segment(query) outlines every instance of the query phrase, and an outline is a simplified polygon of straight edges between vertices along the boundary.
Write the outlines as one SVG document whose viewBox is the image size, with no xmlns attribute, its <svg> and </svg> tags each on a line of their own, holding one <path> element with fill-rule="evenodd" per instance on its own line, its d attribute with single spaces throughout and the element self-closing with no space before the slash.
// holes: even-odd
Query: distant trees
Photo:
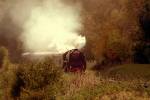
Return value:
<svg viewBox="0 0 150 100">
<path fill-rule="evenodd" d="M 6 14 L 6 11 L 1 19 L 0 24 L 0 46 L 5 46 L 8 50 L 10 58 L 11 61 L 14 62 L 18 62 L 20 59 L 21 54 L 23 49 L 21 40 L 20 39 L 20 35 L 22 31 L 21 25 L 20 27 L 17 23 L 18 22 L 13 21 L 12 16 L 11 17 L 8 11 Z M 0 3 L 2 2 L 6 2 L 4 1 L 0 1 Z M 5 7 L 4 5 L 1 7 Z M 1 14 L 0 16 L 1 18 Z"/>
<path fill-rule="evenodd" d="M 150 41 L 150 0 L 145 0 L 144 7 L 143 5 L 143 10 L 140 15 L 140 23 L 143 33 L 143 39 L 146 41 Z"/>
<path fill-rule="evenodd" d="M 139 16 L 139 15 L 142 10 L 143 2 L 145 1 L 141 0 L 116 0 L 114 3 L 114 0 L 82 0 L 83 6 L 84 9 L 82 14 L 84 21 L 83 20 L 84 27 L 83 34 L 84 32 L 87 39 L 87 45 L 85 49 L 87 49 L 87 51 L 91 51 L 90 55 L 92 56 L 93 55 L 95 60 L 100 63 L 101 63 L 105 60 L 109 61 L 107 63 L 115 62 L 114 61 L 110 56 L 110 55 L 114 55 L 122 62 L 131 61 L 134 53 L 133 48 L 134 50 L 134 45 L 139 37 L 140 37 Z"/>
<path fill-rule="evenodd" d="M 150 0 L 144 0 L 144 3 L 142 11 L 139 16 L 139 22 L 141 29 L 141 35 L 138 40 L 135 47 L 134 60 L 136 63 L 150 63 Z"/>
</svg>

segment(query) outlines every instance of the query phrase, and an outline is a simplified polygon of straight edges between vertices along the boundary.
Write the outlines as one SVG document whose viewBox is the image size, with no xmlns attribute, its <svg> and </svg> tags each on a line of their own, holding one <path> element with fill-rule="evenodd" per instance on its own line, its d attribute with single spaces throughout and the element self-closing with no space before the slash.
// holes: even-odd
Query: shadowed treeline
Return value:
<svg viewBox="0 0 150 100">
<path fill-rule="evenodd" d="M 93 58 L 97 60 L 97 62 L 104 64 L 105 63 L 107 64 L 112 62 L 125 63 L 130 63 L 132 62 L 141 63 L 140 61 L 136 61 L 135 62 L 136 57 L 135 54 L 137 50 L 136 48 L 141 46 L 142 45 L 141 41 L 144 38 L 143 35 L 147 32 L 143 31 L 142 27 L 147 27 L 146 31 L 150 32 L 148 30 L 149 21 L 148 12 L 147 10 L 146 12 L 146 4 L 148 7 L 149 0 L 148 1 L 144 0 L 118 0 L 114 2 L 113 0 L 82 0 L 84 9 L 82 15 L 84 16 L 83 19 L 84 28 L 83 31 L 87 39 L 87 44 L 85 48 L 86 55 L 88 59 L 93 59 Z M 147 22 L 142 24 L 141 25 L 140 20 Z M 143 63 L 149 63 L 145 60 L 148 59 L 147 57 L 144 61 L 146 62 Z M 149 55 L 148 54 L 148 53 L 144 55 L 145 56 Z M 149 42 L 147 41 L 146 45 Z M 145 36 L 146 38 L 148 34 Z M 143 16 L 140 15 L 145 15 Z"/>
<path fill-rule="evenodd" d="M 21 30 L 21 28 L 14 23 L 9 15 L 7 15 L 3 17 L 1 22 L 0 23 L 0 45 L 4 46 L 8 49 L 10 53 L 10 57 L 12 61 L 16 61 L 19 59 L 19 55 L 20 56 L 22 51 L 21 50 L 21 40 L 20 42 L 19 37 Z"/>
</svg>

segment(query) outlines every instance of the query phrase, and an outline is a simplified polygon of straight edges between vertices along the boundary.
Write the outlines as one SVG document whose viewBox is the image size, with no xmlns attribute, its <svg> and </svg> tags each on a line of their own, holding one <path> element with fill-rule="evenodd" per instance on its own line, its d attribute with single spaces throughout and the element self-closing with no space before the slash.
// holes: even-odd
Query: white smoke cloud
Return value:
<svg viewBox="0 0 150 100">
<path fill-rule="evenodd" d="M 62 53 L 68 50 L 76 48 L 80 49 L 81 48 L 85 45 L 86 41 L 85 37 L 81 36 L 78 32 L 80 31 L 82 27 L 81 20 L 80 11 L 80 7 L 78 6 L 70 6 L 66 4 L 60 0 L 44 0 L 44 1 L 33 7 L 32 8 L 30 12 L 28 19 L 25 20 L 23 24 L 23 30 L 24 30 L 22 35 L 21 38 L 23 41 L 26 51 L 33 52 L 45 52 L 58 53 Z"/>
</svg>

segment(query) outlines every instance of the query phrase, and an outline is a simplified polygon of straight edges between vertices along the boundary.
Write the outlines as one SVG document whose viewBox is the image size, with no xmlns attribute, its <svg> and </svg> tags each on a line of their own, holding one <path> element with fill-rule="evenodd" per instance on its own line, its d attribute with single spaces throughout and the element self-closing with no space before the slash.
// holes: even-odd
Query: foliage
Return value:
<svg viewBox="0 0 150 100">
<path fill-rule="evenodd" d="M 8 55 L 8 51 L 5 47 L 1 47 L 0 50 L 0 58 L 1 56 L 0 61 L 1 65 L 0 74 L 0 89 L 1 93 L 0 95 L 0 99 L 3 100 L 7 99 L 7 100 L 11 98 L 11 92 L 10 92 L 12 88 L 12 83 L 13 85 L 15 81 L 15 77 L 16 78 L 14 73 L 15 69 L 15 68 L 10 62 Z"/>
<path fill-rule="evenodd" d="M 22 85 L 24 87 L 24 91 L 21 91 L 21 96 L 20 98 L 24 100 L 32 99 L 41 100 L 49 100 L 54 99 L 59 91 L 61 82 L 62 80 L 62 73 L 60 69 L 55 65 L 54 64 L 50 59 L 48 60 L 47 58 L 47 60 L 35 63 L 21 65 L 20 68 L 17 73 L 18 73 L 18 77 L 24 82 Z"/>
<path fill-rule="evenodd" d="M 106 52 L 107 53 L 105 53 L 108 60 L 115 62 L 115 60 L 120 60 L 120 62 L 124 61 L 128 58 L 129 58 L 130 55 L 131 57 L 131 52 L 129 47 L 128 46 L 122 39 L 121 35 L 120 35 L 117 33 L 113 33 L 109 35 L 108 43 L 106 49 L 107 47 Z"/>
<path fill-rule="evenodd" d="M 139 20 L 139 14 L 142 10 L 143 4 L 143 0 L 138 0 L 138 2 L 135 0 L 116 0 L 115 2 L 112 0 L 100 0 L 102 1 L 96 0 L 83 0 L 83 17 L 84 31 L 87 41 L 86 47 L 87 51 L 91 51 L 90 55 L 91 54 L 95 56 L 93 57 L 98 61 L 96 62 L 101 62 L 104 58 L 104 54 L 105 54 L 107 50 L 106 50 L 108 45 L 111 45 L 110 43 L 110 39 L 109 38 L 113 35 L 116 39 L 116 37 L 120 39 L 117 43 L 117 44 L 121 45 L 123 45 L 123 47 L 119 48 L 113 46 L 111 48 L 116 49 L 116 48 L 120 51 L 122 51 L 125 45 L 125 49 L 127 49 L 124 56 L 123 51 L 119 56 L 121 57 L 121 59 L 125 61 L 127 57 L 131 59 L 133 46 L 136 40 L 140 33 Z M 112 45 L 115 43 L 116 45 L 116 43 L 117 42 L 112 42 Z M 121 40 L 121 44 L 119 44 L 120 42 L 120 40 Z M 123 54 L 123 57 L 120 56 L 122 56 Z"/>
<path fill-rule="evenodd" d="M 150 63 L 150 36 L 149 34 L 150 30 L 149 26 L 150 28 L 150 0 L 144 0 L 144 4 L 142 8 L 142 12 L 140 12 L 139 17 L 139 22 L 141 30 L 141 34 L 140 39 L 139 37 L 135 45 L 134 52 L 135 52 L 134 55 L 134 62 L 137 63 L 148 63 L 146 64 Z"/>
<path fill-rule="evenodd" d="M 4 47 L 0 47 L 0 66 L 1 68 L 5 66 L 7 66 L 8 62 L 9 62 L 8 55 L 8 50 Z"/>
<path fill-rule="evenodd" d="M 61 88 L 62 78 L 62 72 L 60 68 L 53 63 L 51 59 L 44 59 L 44 60 L 36 62 L 29 62 L 24 64 L 22 63 L 17 65 L 9 64 L 7 70 L 3 70 L 3 71 L 0 76 L 0 82 L 1 84 L 0 93 L 1 91 L 0 96 L 1 100 L 11 100 L 11 99 L 15 100 L 20 98 L 22 100 L 34 100 L 32 99 L 41 100 L 51 100 L 55 99 L 59 92 Z"/>
</svg>

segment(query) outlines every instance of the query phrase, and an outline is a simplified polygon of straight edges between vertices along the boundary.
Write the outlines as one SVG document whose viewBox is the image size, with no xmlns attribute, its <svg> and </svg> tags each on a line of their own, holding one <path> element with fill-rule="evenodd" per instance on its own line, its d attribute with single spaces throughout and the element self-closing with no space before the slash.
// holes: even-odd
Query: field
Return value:
<svg viewBox="0 0 150 100">
<path fill-rule="evenodd" d="M 54 64 L 57 62 L 52 62 L 51 58 L 41 62 L 23 63 L 17 64 L 13 64 L 6 60 L 4 64 L 4 68 L 1 69 L 0 82 L 1 87 L 0 88 L 0 96 L 1 100 L 18 100 L 16 99 L 23 100 L 150 100 L 150 65 L 146 64 L 128 64 L 115 66 L 108 68 L 104 70 L 93 70 L 92 67 L 95 63 L 96 62 L 88 62 L 87 65 L 87 69 L 84 74 L 76 73 L 64 73 L 60 67 L 60 64 Z"/>
<path fill-rule="evenodd" d="M 107 67 L 102 70 L 94 70 L 93 67 L 96 62 L 87 62 L 87 68 L 85 72 L 81 74 L 82 73 L 66 73 L 62 70 L 61 65 L 61 60 L 59 63 L 59 59 L 54 59 L 55 57 L 30 61 L 25 59 L 21 62 L 16 64 L 10 62 L 8 58 L 4 57 L 1 70 L 0 79 L 0 99 L 3 100 L 150 100 L 150 64 L 130 64 L 118 65 Z"/>
<path fill-rule="evenodd" d="M 129 64 L 127 65 L 121 65 L 106 71 L 101 74 L 99 71 L 98 73 L 93 71 L 88 70 L 84 75 L 75 75 L 65 74 L 65 77 L 69 84 L 68 88 L 64 95 L 62 95 L 58 96 L 58 99 L 61 100 L 150 100 L 150 83 L 149 79 L 150 73 L 150 65 L 149 65 Z M 140 79 L 139 77 L 140 75 Z"/>
</svg>

